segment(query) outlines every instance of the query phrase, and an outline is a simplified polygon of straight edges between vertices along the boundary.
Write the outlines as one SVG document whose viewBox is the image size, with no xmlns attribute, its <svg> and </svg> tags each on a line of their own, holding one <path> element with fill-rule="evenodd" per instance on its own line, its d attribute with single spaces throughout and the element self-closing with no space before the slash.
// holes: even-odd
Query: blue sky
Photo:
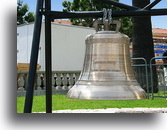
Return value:
<svg viewBox="0 0 167 130">
<path fill-rule="evenodd" d="M 153 28 L 160 28 L 167 29 L 167 15 L 163 15 L 165 16 L 152 16 L 152 24 Z M 61 11 L 63 9 L 62 4 L 63 1 L 66 1 L 64 0 L 52 0 L 52 10 L 59 11 Z M 29 10 L 33 12 L 35 11 L 36 3 L 37 0 L 23 0 L 25 4 L 26 3 L 27 3 L 29 7 Z M 157 5 L 153 8 L 167 8 L 167 0 L 161 0 L 161 2 Z M 120 2 L 126 4 L 131 5 L 131 1 L 133 0 L 120 0 Z M 74 1 L 72 0 L 67 0 L 70 1 Z M 150 0 L 153 1 L 155 0 Z"/>
</svg>

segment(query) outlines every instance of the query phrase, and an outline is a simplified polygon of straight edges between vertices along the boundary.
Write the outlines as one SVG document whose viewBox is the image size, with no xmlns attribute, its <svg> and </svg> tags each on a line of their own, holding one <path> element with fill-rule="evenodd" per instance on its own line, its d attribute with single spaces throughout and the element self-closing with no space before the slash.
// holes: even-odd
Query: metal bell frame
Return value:
<svg viewBox="0 0 167 130">
<path fill-rule="evenodd" d="M 24 109 L 24 113 L 30 113 L 32 112 L 33 94 L 33 89 L 35 81 L 37 61 L 38 59 L 38 53 L 41 29 L 42 17 L 44 14 L 45 18 L 45 56 L 46 62 L 45 60 L 46 72 L 46 113 L 52 113 L 52 84 L 51 86 L 52 81 L 51 74 L 52 74 L 51 57 L 51 21 L 55 19 L 72 18 L 85 18 L 90 17 L 99 18 L 103 17 L 103 11 L 98 11 L 78 12 L 70 12 L 52 11 L 51 8 L 51 0 L 37 0 L 36 13 L 35 21 L 34 26 L 34 31 L 33 35 L 32 46 L 30 62 L 30 66 L 28 80 L 26 95 Z M 110 0 L 103 0 L 103 2 L 119 7 L 124 9 L 125 10 L 116 11 L 112 11 L 112 16 L 115 17 L 137 16 L 150 16 L 163 15 L 167 15 L 167 8 L 161 9 L 150 9 L 153 7 L 162 0 L 156 0 L 149 4 L 143 8 L 139 8 L 134 6 L 130 6 L 125 4 Z M 45 2 L 45 7 L 43 7 L 43 6 Z"/>
</svg>

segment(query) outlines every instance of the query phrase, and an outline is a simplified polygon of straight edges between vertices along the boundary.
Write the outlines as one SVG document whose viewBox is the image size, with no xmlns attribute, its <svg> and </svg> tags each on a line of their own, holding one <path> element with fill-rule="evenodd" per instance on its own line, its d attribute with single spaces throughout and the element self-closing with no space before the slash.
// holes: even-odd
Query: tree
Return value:
<svg viewBox="0 0 167 130">
<path fill-rule="evenodd" d="M 62 4 L 64 8 L 63 11 L 99 11 L 103 10 L 103 8 L 115 10 L 120 10 L 120 8 L 112 6 L 113 5 L 107 4 L 98 0 L 73 0 L 73 2 L 66 1 L 65 0 Z M 122 23 L 122 26 L 120 30 L 121 32 L 127 34 L 130 38 L 132 34 L 132 24 L 131 19 L 132 18 L 127 17 L 119 19 Z M 82 19 L 70 19 L 73 25 L 79 25 L 88 27 L 92 27 L 93 25 L 93 21 L 94 23 L 95 18 L 86 18 Z M 116 0 L 114 1 L 118 1 L 120 0 Z M 118 18 L 113 18 L 116 19 Z"/>
<path fill-rule="evenodd" d="M 34 13 L 32 12 L 28 12 L 29 9 L 27 4 L 23 4 L 23 3 L 24 2 L 19 0 L 17 3 L 17 25 L 23 24 L 27 22 L 30 23 L 28 22 L 33 22 L 35 19 Z"/>
<path fill-rule="evenodd" d="M 147 16 L 143 17 L 134 17 L 133 20 L 133 37 L 132 41 L 133 45 L 133 57 L 142 57 L 146 59 L 146 60 L 148 64 L 153 56 L 154 58 L 154 47 L 153 43 L 152 34 L 151 17 L 150 16 Z M 145 70 L 140 67 L 135 67 L 136 74 L 137 79 L 142 87 L 146 90 L 146 82 L 141 82 L 140 78 L 141 79 L 146 76 L 145 71 Z M 134 6 L 136 6 L 142 8 L 149 4 L 150 2 L 150 0 L 132 0 Z M 153 78 L 154 92 L 157 92 L 157 83 L 158 85 L 157 78 L 156 69 L 157 68 L 153 67 Z M 140 60 L 137 60 L 133 63 L 138 64 L 142 64 L 144 63 Z M 148 72 L 149 78 L 150 80 L 150 69 L 148 66 Z M 151 83 L 150 81 L 149 79 L 149 85 L 149 87 Z M 155 65 L 155 60 L 154 63 Z"/>
</svg>

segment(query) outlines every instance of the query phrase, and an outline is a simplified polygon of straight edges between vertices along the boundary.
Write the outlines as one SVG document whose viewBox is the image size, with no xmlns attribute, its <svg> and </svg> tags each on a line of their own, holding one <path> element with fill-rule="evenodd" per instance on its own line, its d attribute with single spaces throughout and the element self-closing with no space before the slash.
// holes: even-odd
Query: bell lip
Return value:
<svg viewBox="0 0 167 130">
<path fill-rule="evenodd" d="M 100 100 L 98 101 L 102 100 L 100 101 L 106 100 L 119 101 L 132 100 L 145 100 L 149 98 L 147 96 L 142 98 L 126 98 L 114 99 L 110 98 L 112 99 L 107 98 L 109 99 L 102 98 L 104 99 L 100 98 L 102 99 L 98 98 L 79 98 L 71 97 L 67 96 L 67 98 L 74 99 L 88 100 Z"/>
<path fill-rule="evenodd" d="M 67 93 L 67 98 L 74 99 L 90 100 L 118 100 L 122 101 L 127 100 L 143 100 L 148 99 L 148 94 L 147 96 L 144 92 L 142 96 L 138 97 L 125 97 L 127 98 L 123 97 L 83 97 L 71 95 Z"/>
<path fill-rule="evenodd" d="M 112 89 L 113 88 L 108 89 L 108 87 L 105 87 L 103 90 L 99 87 L 94 87 L 93 89 L 90 87 L 83 87 L 82 88 L 83 84 L 80 88 L 80 84 L 79 86 L 75 86 L 70 89 L 67 94 L 67 98 L 78 99 L 95 100 L 137 100 L 148 99 L 148 96 L 144 90 L 139 86 L 135 86 L 135 88 L 133 89 L 130 87 L 126 87 L 130 89 L 129 90 L 117 91 L 120 89 L 116 90 Z"/>
<path fill-rule="evenodd" d="M 123 97 L 115 98 L 109 97 L 111 98 L 104 98 L 100 97 L 98 98 L 92 97 L 86 98 L 88 97 L 77 97 L 71 96 L 67 94 L 67 98 L 73 99 L 77 99 L 88 100 L 117 100 L 118 102 L 118 100 L 122 101 L 127 100 L 143 100 L 148 99 L 148 96 L 146 95 L 139 98 L 127 98 Z"/>
</svg>

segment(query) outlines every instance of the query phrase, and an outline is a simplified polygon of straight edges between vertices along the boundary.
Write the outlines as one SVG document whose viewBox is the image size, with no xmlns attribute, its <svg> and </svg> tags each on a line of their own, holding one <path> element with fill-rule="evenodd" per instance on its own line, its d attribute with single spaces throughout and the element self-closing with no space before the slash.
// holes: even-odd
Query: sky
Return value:
<svg viewBox="0 0 167 130">
<path fill-rule="evenodd" d="M 167 29 L 167 15 L 162 15 L 164 16 L 154 16 L 150 17 L 152 18 L 152 27 L 154 28 L 158 28 Z M 52 4 L 52 10 L 57 11 L 62 11 L 63 8 L 62 3 L 62 2 L 66 0 L 63 0 L 51 0 Z M 28 4 L 29 8 L 29 11 L 34 12 L 35 12 L 36 5 L 36 1 L 38 0 L 23 0 L 23 2 Z M 158 8 L 167 8 L 167 0 L 161 0 L 161 2 L 160 2 L 154 7 L 153 8 L 153 9 Z M 132 0 L 120 0 L 120 2 L 125 4 L 132 5 Z M 68 1 L 74 1 L 72 0 L 67 0 Z M 155 0 L 151 0 L 151 2 L 153 1 Z"/>
</svg>

